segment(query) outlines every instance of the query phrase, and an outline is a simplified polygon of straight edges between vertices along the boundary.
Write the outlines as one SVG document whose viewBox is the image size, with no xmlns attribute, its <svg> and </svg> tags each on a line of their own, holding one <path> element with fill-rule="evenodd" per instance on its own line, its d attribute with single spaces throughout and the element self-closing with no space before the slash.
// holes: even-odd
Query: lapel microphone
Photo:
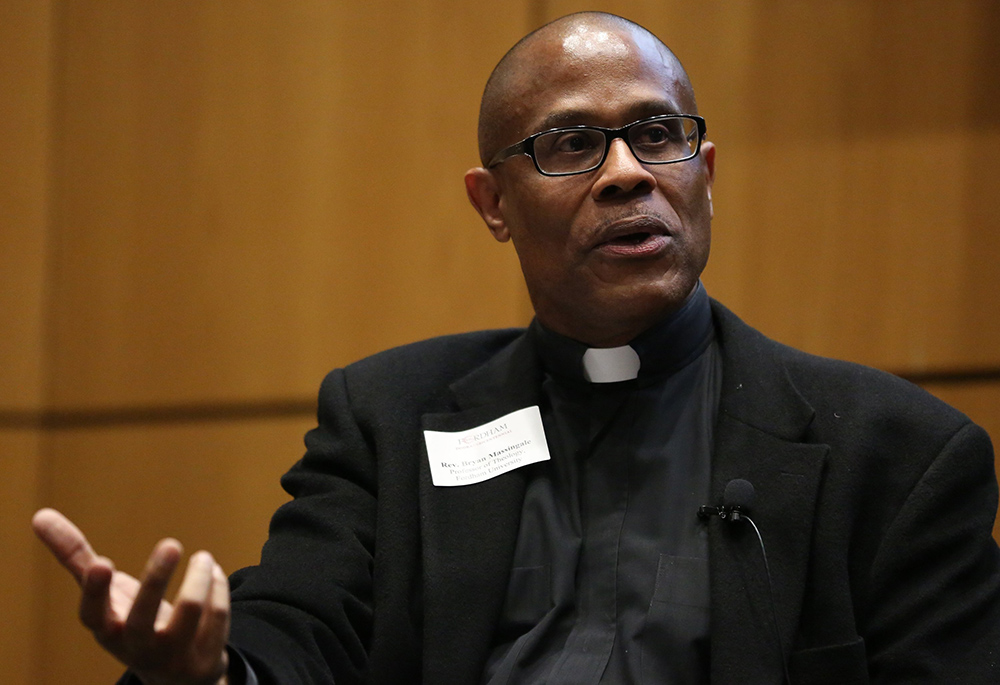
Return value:
<svg viewBox="0 0 1000 685">
<path fill-rule="evenodd" d="M 749 520 L 748 516 L 755 494 L 754 486 L 746 479 L 735 479 L 729 481 L 724 489 L 723 502 L 721 506 L 702 505 L 698 511 L 698 517 L 703 520 L 713 516 L 718 516 L 722 519 L 731 522 L 738 522 L 744 520 Z"/>
<path fill-rule="evenodd" d="M 786 683 L 791 684 L 783 648 L 778 630 L 772 583 L 764 542 L 757 526 L 749 515 L 755 494 L 754 486 L 746 479 L 732 479 L 726 485 L 721 506 L 702 505 L 698 511 L 698 517 L 704 521 L 714 515 L 731 524 L 748 521 L 755 531 L 761 552 L 767 582 L 768 598 L 771 610 L 774 632 L 774 636 Z"/>
</svg>

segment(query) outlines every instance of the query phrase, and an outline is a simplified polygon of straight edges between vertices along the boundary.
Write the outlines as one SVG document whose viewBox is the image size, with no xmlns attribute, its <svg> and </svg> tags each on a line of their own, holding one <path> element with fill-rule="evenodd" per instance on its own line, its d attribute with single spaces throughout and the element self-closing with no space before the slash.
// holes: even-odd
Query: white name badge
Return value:
<svg viewBox="0 0 1000 685">
<path fill-rule="evenodd" d="M 550 459 L 538 406 L 529 406 L 469 430 L 457 432 L 449 432 L 425 430 L 424 435 L 431 471 L 432 481 L 435 486 L 457 486 L 478 483 L 526 465 Z"/>
</svg>

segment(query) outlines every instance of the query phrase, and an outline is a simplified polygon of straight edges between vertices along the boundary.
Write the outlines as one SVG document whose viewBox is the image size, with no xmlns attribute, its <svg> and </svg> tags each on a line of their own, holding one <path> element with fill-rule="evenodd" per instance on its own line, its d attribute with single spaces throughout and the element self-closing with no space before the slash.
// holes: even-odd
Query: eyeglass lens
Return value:
<svg viewBox="0 0 1000 685">
<path fill-rule="evenodd" d="M 606 134 L 599 129 L 579 128 L 552 131 L 539 136 L 534 140 L 534 155 L 539 168 L 544 172 L 557 174 L 586 171 L 599 166 L 607 148 Z M 649 163 L 666 163 L 690 158 L 696 153 L 698 144 L 697 122 L 693 119 L 678 117 L 642 122 L 630 128 L 627 134 L 629 147 L 639 161 Z"/>
</svg>

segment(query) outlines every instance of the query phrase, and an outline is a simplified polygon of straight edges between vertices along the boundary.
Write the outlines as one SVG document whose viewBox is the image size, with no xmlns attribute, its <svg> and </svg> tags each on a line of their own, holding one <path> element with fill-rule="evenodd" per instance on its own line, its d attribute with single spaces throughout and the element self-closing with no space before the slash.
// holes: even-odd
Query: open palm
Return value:
<svg viewBox="0 0 1000 685">
<path fill-rule="evenodd" d="M 229 591 L 226 576 L 208 552 L 198 552 L 192 556 L 174 604 L 165 601 L 164 593 L 182 554 L 181 543 L 171 538 L 160 540 L 150 556 L 141 580 L 115 569 L 111 560 L 97 555 L 81 531 L 63 515 L 51 508 L 36 512 L 32 522 L 35 532 L 62 565 L 68 569 L 81 587 L 80 619 L 105 649 L 136 673 L 148 685 L 210 685 L 224 682 L 228 660 L 225 647 L 229 631 Z"/>
</svg>

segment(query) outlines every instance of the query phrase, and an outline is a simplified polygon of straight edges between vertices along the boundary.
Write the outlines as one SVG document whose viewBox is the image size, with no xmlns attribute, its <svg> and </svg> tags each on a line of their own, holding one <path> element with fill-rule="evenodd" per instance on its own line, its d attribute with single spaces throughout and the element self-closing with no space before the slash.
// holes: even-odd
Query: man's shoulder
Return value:
<svg viewBox="0 0 1000 685">
<path fill-rule="evenodd" d="M 526 328 L 509 328 L 478 331 L 440 336 L 410 343 L 378 352 L 330 373 L 324 383 L 336 382 L 341 377 L 355 399 L 381 403 L 408 402 L 416 401 L 422 405 L 444 392 L 457 380 L 509 352 L 524 338 Z"/>
<path fill-rule="evenodd" d="M 508 328 L 477 331 L 439 336 L 410 343 L 384 350 L 350 364 L 346 369 L 353 373 L 380 373 L 412 369 L 416 365 L 425 372 L 438 368 L 448 369 L 452 368 L 459 369 L 477 366 L 485 362 L 521 338 L 525 332 L 525 328 Z"/>
<path fill-rule="evenodd" d="M 848 408 L 866 415 L 879 414 L 918 423 L 925 418 L 956 425 L 968 422 L 968 418 L 955 409 L 909 381 L 888 372 L 857 363 L 815 355 L 789 346 L 772 339 L 748 325 L 719 303 L 712 303 L 725 357 L 734 365 L 751 368 L 749 374 L 771 365 L 771 373 L 781 373 L 819 414 L 843 415 L 839 408 Z M 734 350 L 733 345 L 743 349 Z"/>
</svg>

